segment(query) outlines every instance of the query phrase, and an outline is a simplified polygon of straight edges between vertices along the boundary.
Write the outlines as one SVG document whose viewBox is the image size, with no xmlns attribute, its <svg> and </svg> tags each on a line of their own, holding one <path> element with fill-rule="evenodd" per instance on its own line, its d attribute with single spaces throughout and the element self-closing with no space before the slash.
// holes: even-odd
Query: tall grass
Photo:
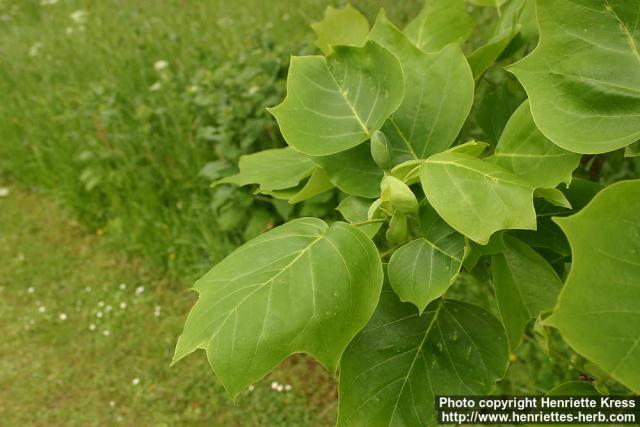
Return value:
<svg viewBox="0 0 640 427">
<path fill-rule="evenodd" d="M 255 200 L 244 190 L 221 187 L 214 191 L 208 187 L 212 179 L 231 172 L 240 154 L 281 145 L 275 122 L 265 111 L 266 106 L 277 104 L 284 94 L 284 81 L 289 54 L 314 51 L 309 23 L 319 19 L 328 2 L 319 0 L 241 0 L 235 1 L 137 0 L 0 0 L 0 172 L 31 186 L 47 191 L 73 210 L 84 223 L 125 249 L 148 257 L 176 273 L 192 276 L 203 271 L 243 240 L 277 220 L 278 211 L 268 202 Z M 416 7 L 416 1 L 397 6 L 386 1 L 393 15 L 402 20 L 406 11 Z M 371 16 L 380 2 L 362 1 L 355 3 Z"/>
</svg>

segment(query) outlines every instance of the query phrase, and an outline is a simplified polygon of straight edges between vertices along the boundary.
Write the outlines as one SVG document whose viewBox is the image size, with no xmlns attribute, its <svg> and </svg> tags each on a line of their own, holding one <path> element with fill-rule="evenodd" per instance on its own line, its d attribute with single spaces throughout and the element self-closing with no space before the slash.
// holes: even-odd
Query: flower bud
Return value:
<svg viewBox="0 0 640 427">
<path fill-rule="evenodd" d="M 409 187 L 402 181 L 392 176 L 385 176 L 381 183 L 381 199 L 384 201 L 389 201 L 394 208 L 403 212 L 408 213 L 417 212 L 419 207 L 417 199 Z"/>
<path fill-rule="evenodd" d="M 392 159 L 391 148 L 388 140 L 386 136 L 382 131 L 379 130 L 374 132 L 371 138 L 371 153 L 372 157 L 375 162 L 380 168 L 384 170 L 388 170 L 392 168 L 393 164 Z"/>
<path fill-rule="evenodd" d="M 408 232 L 407 225 L 407 218 L 405 214 L 399 211 L 396 211 L 390 220 L 388 228 L 386 234 L 386 239 L 391 243 L 400 243 L 406 240 Z"/>
</svg>

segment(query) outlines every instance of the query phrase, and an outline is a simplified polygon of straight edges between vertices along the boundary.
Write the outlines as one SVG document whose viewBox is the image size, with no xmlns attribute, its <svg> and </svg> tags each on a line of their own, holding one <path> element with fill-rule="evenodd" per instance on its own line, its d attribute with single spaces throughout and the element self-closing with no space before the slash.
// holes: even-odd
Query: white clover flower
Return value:
<svg viewBox="0 0 640 427">
<path fill-rule="evenodd" d="M 282 392 L 284 389 L 283 385 L 278 385 L 276 390 L 278 391 L 276 392 Z"/>
<path fill-rule="evenodd" d="M 292 390 L 292 386 L 288 384 L 284 386 L 285 391 L 290 391 Z"/>
<path fill-rule="evenodd" d="M 33 287 L 29 287 L 27 290 L 27 291 L 29 294 L 33 294 L 35 290 Z"/>
<path fill-rule="evenodd" d="M 99 307 L 104 307 L 105 304 L 104 301 L 99 301 L 98 304 Z"/>
<path fill-rule="evenodd" d="M 149 90 L 152 92 L 159 91 L 162 87 L 162 86 L 161 82 L 158 81 L 149 87 Z"/>
<path fill-rule="evenodd" d="M 102 318 L 103 317 L 103 313 L 100 311 L 99 310 L 96 314 L 97 319 L 98 318 Z"/>
<path fill-rule="evenodd" d="M 135 293 L 137 295 L 139 295 L 143 293 L 144 291 L 144 287 L 142 286 L 140 286 L 136 288 Z"/>
<path fill-rule="evenodd" d="M 271 384 L 271 389 L 276 390 L 278 386 L 278 383 L 275 381 L 274 380 Z"/>
<path fill-rule="evenodd" d="M 112 333 L 108 330 L 103 330 L 102 334 L 105 336 L 108 336 Z"/>
<path fill-rule="evenodd" d="M 154 69 L 158 72 L 160 72 L 168 68 L 169 63 L 165 60 L 159 60 L 154 63 Z"/>
<path fill-rule="evenodd" d="M 121 283 L 119 286 L 119 289 L 124 290 L 128 287 L 127 286 L 125 283 Z"/>
<path fill-rule="evenodd" d="M 126 302 L 121 302 L 119 305 L 120 309 L 126 309 L 127 305 Z"/>
<path fill-rule="evenodd" d="M 140 379 L 139 378 L 135 378 L 132 380 L 132 384 L 134 385 L 138 385 L 140 383 Z"/>
<path fill-rule="evenodd" d="M 46 307 L 44 306 L 40 306 L 38 309 L 38 310 L 40 313 L 44 313 L 46 311 Z"/>
<path fill-rule="evenodd" d="M 91 324 L 90 323 L 89 328 L 91 331 L 95 331 L 96 330 L 96 326 L 95 324 Z"/>
<path fill-rule="evenodd" d="M 63 321 L 67 320 L 67 316 L 66 313 L 61 313 L 59 314 L 59 318 L 62 322 Z"/>
<path fill-rule="evenodd" d="M 70 14 L 70 17 L 72 21 L 77 24 L 83 24 L 86 22 L 88 14 L 86 11 L 82 10 L 76 10 Z"/>
</svg>

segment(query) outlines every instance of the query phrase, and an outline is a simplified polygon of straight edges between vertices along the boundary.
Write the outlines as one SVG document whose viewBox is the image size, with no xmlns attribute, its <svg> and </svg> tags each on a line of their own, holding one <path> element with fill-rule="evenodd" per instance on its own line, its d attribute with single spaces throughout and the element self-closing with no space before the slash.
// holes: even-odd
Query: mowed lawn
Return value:
<svg viewBox="0 0 640 427">
<path fill-rule="evenodd" d="M 162 426 L 326 426 L 335 423 L 335 384 L 328 373 L 308 357 L 295 356 L 238 398 L 234 406 L 212 374 L 203 352 L 196 353 L 169 369 L 174 344 L 196 295 L 188 291 L 190 284 L 169 282 L 143 263 L 126 258 L 107 249 L 100 236 L 90 234 L 45 197 L 12 188 L 10 196 L 0 199 L 0 360 L 0 426 L 102 426 L 109 425 Z"/>
</svg>

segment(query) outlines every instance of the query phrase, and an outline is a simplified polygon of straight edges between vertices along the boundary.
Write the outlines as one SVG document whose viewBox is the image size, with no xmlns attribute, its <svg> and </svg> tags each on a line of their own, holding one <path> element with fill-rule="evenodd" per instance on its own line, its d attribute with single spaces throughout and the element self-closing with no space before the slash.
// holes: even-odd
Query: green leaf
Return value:
<svg viewBox="0 0 640 427">
<path fill-rule="evenodd" d="M 325 171 L 321 168 L 317 167 L 314 170 L 308 181 L 305 183 L 304 187 L 289 199 L 289 203 L 294 204 L 312 198 L 335 187 L 330 181 Z"/>
<path fill-rule="evenodd" d="M 412 42 L 423 51 L 428 52 L 438 51 L 449 43 L 462 43 L 468 38 L 472 31 L 474 24 L 473 20 L 466 10 L 466 0 L 426 0 L 423 8 L 417 17 L 407 25 L 404 31 Z"/>
<path fill-rule="evenodd" d="M 368 198 L 378 197 L 380 193 L 380 182 L 383 177 L 383 172 L 372 159 L 370 151 L 370 143 L 365 143 L 346 151 L 329 156 L 315 157 L 310 158 L 325 170 L 331 182 L 342 191 L 348 194 Z"/>
<path fill-rule="evenodd" d="M 419 182 L 419 172 L 421 167 L 425 160 L 421 159 L 417 159 L 415 160 L 409 160 L 397 165 L 390 171 L 390 175 L 394 177 L 399 179 L 404 182 L 408 185 L 411 185 Z"/>
<path fill-rule="evenodd" d="M 195 286 L 199 299 L 188 316 L 183 333 L 178 340 L 173 363 L 197 349 L 205 349 L 212 369 L 230 394 L 235 397 L 243 388 L 260 379 L 289 355 L 295 352 L 306 352 L 313 355 L 332 372 L 336 370 L 343 351 L 356 334 L 368 321 L 378 301 L 383 279 L 382 265 L 376 248 L 369 238 L 355 227 L 338 221 L 330 226 L 320 220 L 313 218 L 302 218 L 282 225 L 241 246 L 197 282 Z"/>
<path fill-rule="evenodd" d="M 449 152 L 466 154 L 470 155 L 474 157 L 478 157 L 485 151 L 489 144 L 473 140 L 453 147 L 447 150 Z"/>
<path fill-rule="evenodd" d="M 367 140 L 374 131 L 380 129 L 390 114 L 396 110 L 403 99 L 404 85 L 401 67 L 394 55 L 374 42 L 368 42 L 363 48 L 345 47 L 335 47 L 333 54 L 326 59 L 320 56 L 292 57 L 287 82 L 287 95 L 282 104 L 268 110 L 276 117 L 285 140 L 289 145 L 308 155 L 318 156 L 334 154 L 356 146 Z"/>
<path fill-rule="evenodd" d="M 555 206 L 562 207 L 567 209 L 571 209 L 572 207 L 570 203 L 567 199 L 565 195 L 559 189 L 553 188 L 537 188 L 534 192 L 534 197 L 542 198 L 549 203 Z"/>
<path fill-rule="evenodd" d="M 262 190 L 267 191 L 285 189 L 297 186 L 303 180 L 311 175 L 315 166 L 313 162 L 305 156 L 290 147 L 268 150 L 252 154 L 241 156 L 239 162 L 239 173 L 214 182 L 213 185 L 226 184 L 233 184 L 241 186 L 252 184 L 258 184 Z"/>
<path fill-rule="evenodd" d="M 477 81 L 482 75 L 499 57 L 518 33 L 519 29 L 518 23 L 524 4 L 524 0 L 514 0 L 509 2 L 496 24 L 493 34 L 487 43 L 477 48 L 468 58 L 475 80 Z M 498 6 L 497 2 L 505 3 L 507 0 L 487 0 L 492 5 Z"/>
<path fill-rule="evenodd" d="M 510 235 L 504 235 L 505 250 L 501 253 L 492 256 L 491 264 L 493 280 L 499 310 L 513 350 L 520 344 L 523 337 L 526 324 L 532 319 L 537 318 L 540 313 L 553 308 L 563 284 L 557 274 L 544 258 L 524 243 Z"/>
<path fill-rule="evenodd" d="M 372 200 L 370 200 L 353 196 L 348 196 L 339 203 L 337 210 L 340 212 L 344 219 L 351 223 L 367 221 L 369 209 L 372 203 Z M 382 224 L 380 223 L 375 223 L 371 224 L 363 225 L 357 227 L 369 237 L 372 238 L 377 234 Z"/>
<path fill-rule="evenodd" d="M 421 168 L 420 176 L 423 189 L 429 202 L 443 219 L 454 229 L 478 243 L 486 244 L 493 233 L 503 229 L 536 229 L 536 216 L 533 204 L 533 188 L 530 184 L 506 170 L 494 164 L 463 153 L 445 152 L 430 157 Z"/>
<path fill-rule="evenodd" d="M 640 226 L 638 216 L 640 209 L 640 180 L 618 182 L 599 192 L 583 210 L 573 216 L 554 219 L 568 238 L 572 252 L 572 267 L 554 313 L 547 323 L 559 329 L 566 342 L 579 353 L 599 366 L 612 377 L 636 393 L 640 393 Z"/>
<path fill-rule="evenodd" d="M 420 207 L 420 223 L 423 237 L 410 242 L 395 251 L 389 261 L 388 272 L 390 284 L 403 302 L 412 302 L 422 313 L 427 305 L 444 294 L 447 289 L 452 285 L 461 268 L 465 250 L 465 244 L 464 237 L 452 229 L 440 218 L 432 207 L 425 203 Z"/>
<path fill-rule="evenodd" d="M 508 364 L 508 343 L 501 324 L 491 314 L 476 306 L 452 300 L 438 300 L 429 305 L 421 317 L 413 305 L 400 302 L 393 291 L 384 289 L 379 304 L 371 321 L 347 349 L 341 363 L 338 421 L 338 427 L 359 426 L 396 426 L 421 427 L 436 424 L 435 396 L 440 395 L 464 395 L 487 394 L 494 388 L 495 382 L 503 376 Z"/>
<path fill-rule="evenodd" d="M 437 53 L 425 54 L 415 47 L 387 18 L 381 11 L 369 37 L 393 53 L 399 60 L 403 70 L 405 85 L 405 96 L 403 102 L 387 122 L 383 129 L 390 141 L 394 150 L 394 159 L 399 162 L 411 159 L 421 159 L 444 150 L 452 144 L 460 131 L 471 108 L 474 91 L 474 83 L 470 68 L 459 46 L 454 44 L 447 46 Z"/>
<path fill-rule="evenodd" d="M 469 0 L 469 2 L 473 4 L 478 6 L 493 7 L 498 8 L 507 2 L 509 0 Z"/>
<path fill-rule="evenodd" d="M 323 52 L 326 56 L 332 53 L 332 46 L 355 46 L 359 47 L 365 44 L 369 30 L 369 24 L 366 17 L 348 3 L 343 9 L 337 9 L 330 6 L 326 8 L 324 19 L 319 22 L 310 25 L 318 37 L 315 43 Z"/>
<path fill-rule="evenodd" d="M 624 157 L 636 157 L 640 156 L 640 141 L 637 141 L 625 147 Z"/>
<path fill-rule="evenodd" d="M 525 98 L 525 95 L 519 91 L 512 88 L 507 80 L 503 83 L 481 97 L 478 103 L 474 108 L 475 121 L 492 143 L 497 144 L 505 126 L 513 113 Z"/>
<path fill-rule="evenodd" d="M 580 161 L 580 155 L 564 150 L 551 142 L 537 129 L 530 111 L 529 102 L 525 100 L 513 114 L 507 123 L 495 151 L 493 161 L 499 165 L 528 181 L 536 187 L 552 188 L 563 182 L 568 184 L 571 180 L 573 171 L 577 168 Z"/>
<path fill-rule="evenodd" d="M 613 0 L 538 0 L 537 13 L 540 32 L 540 43 L 532 53 L 509 68 L 525 87 L 531 101 L 531 108 L 537 127 L 556 144 L 568 150 L 579 153 L 602 153 L 620 148 L 640 139 L 640 64 L 640 34 L 637 30 L 640 13 L 637 2 Z"/>
</svg>

